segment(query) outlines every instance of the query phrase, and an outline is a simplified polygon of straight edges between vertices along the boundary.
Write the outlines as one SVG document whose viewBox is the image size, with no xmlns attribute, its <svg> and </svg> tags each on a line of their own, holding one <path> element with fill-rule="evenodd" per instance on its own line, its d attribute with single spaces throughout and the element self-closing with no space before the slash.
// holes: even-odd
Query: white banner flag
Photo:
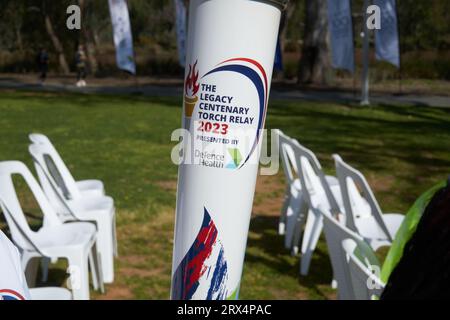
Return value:
<svg viewBox="0 0 450 320">
<path fill-rule="evenodd" d="M 397 22 L 396 5 L 396 0 L 374 0 L 374 5 L 380 6 L 381 12 L 381 29 L 375 31 L 375 43 L 376 59 L 386 61 L 400 68 L 400 62 L 399 43 Z"/>
<path fill-rule="evenodd" d="M 331 40 L 332 58 L 332 66 L 335 68 L 345 69 L 354 72 L 354 48 L 353 33 L 350 0 L 328 0 L 328 12 L 330 36 Z"/>
<path fill-rule="evenodd" d="M 177 44 L 178 48 L 179 64 L 183 67 L 185 67 L 186 53 L 186 42 L 187 26 L 186 22 L 187 16 L 187 12 L 186 7 L 183 0 L 174 0 L 176 19 Z"/>
<path fill-rule="evenodd" d="M 133 43 L 130 20 L 126 0 L 108 0 L 113 30 L 113 35 L 116 52 L 116 60 L 118 68 L 129 72 L 135 75 L 136 69 L 134 59 Z"/>
</svg>

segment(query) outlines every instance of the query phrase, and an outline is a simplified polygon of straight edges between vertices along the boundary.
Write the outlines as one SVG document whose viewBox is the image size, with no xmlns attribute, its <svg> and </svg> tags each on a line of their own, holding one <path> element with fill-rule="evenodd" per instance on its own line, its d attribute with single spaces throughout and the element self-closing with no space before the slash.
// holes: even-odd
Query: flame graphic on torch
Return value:
<svg viewBox="0 0 450 320">
<path fill-rule="evenodd" d="M 192 67 L 191 63 L 189 66 L 189 71 L 187 76 L 185 80 L 185 113 L 186 117 L 191 117 L 195 106 L 198 100 L 198 96 L 195 95 L 199 92 L 200 84 L 198 83 L 199 73 L 196 69 L 197 65 L 197 60 Z"/>
</svg>

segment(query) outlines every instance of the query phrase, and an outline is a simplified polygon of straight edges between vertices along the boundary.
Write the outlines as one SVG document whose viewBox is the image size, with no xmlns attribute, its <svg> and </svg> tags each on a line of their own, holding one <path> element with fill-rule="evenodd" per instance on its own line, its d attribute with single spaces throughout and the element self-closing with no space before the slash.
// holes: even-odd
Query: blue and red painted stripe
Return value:
<svg viewBox="0 0 450 320">
<path fill-rule="evenodd" d="M 218 239 L 218 231 L 208 212 L 205 207 L 203 221 L 201 227 L 195 240 L 176 270 L 173 276 L 172 287 L 172 299 L 181 300 L 189 300 L 193 298 L 200 284 L 200 281 L 209 281 L 209 288 L 207 294 L 202 297 L 196 297 L 203 299 L 223 299 L 227 298 L 226 294 L 225 281 L 227 277 L 227 264 L 224 255 L 224 250 L 222 245 Z M 204 263 L 210 258 L 215 246 L 220 246 L 218 256 L 216 261 L 211 267 Z"/>
<path fill-rule="evenodd" d="M 0 289 L 0 299 L 3 300 L 25 300 L 25 299 L 21 294 L 14 290 L 10 289 Z"/>
</svg>

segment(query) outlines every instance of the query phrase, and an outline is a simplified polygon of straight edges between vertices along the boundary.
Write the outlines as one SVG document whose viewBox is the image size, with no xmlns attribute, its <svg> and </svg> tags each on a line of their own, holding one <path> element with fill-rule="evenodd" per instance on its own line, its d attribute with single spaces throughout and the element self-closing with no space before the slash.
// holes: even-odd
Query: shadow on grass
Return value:
<svg viewBox="0 0 450 320">
<path fill-rule="evenodd" d="M 147 96 L 138 94 L 107 94 L 87 93 L 55 92 L 51 91 L 47 92 L 33 91 L 13 90 L 10 92 L 6 92 L 2 93 L 2 98 L 19 103 L 23 103 L 24 99 L 26 99 L 31 102 L 33 99 L 40 100 L 45 99 L 45 103 L 48 107 L 53 106 L 63 108 L 67 104 L 75 105 L 81 108 L 94 108 L 99 109 L 104 108 L 106 109 L 111 107 L 111 105 L 120 104 L 127 108 L 132 107 L 147 108 L 151 108 L 153 104 L 157 104 L 171 108 L 179 108 L 181 113 L 182 102 L 182 98 L 180 97 Z"/>
<path fill-rule="evenodd" d="M 257 235 L 249 237 L 247 245 L 248 249 L 245 259 L 246 263 L 259 264 L 264 265 L 275 272 L 292 278 L 293 282 L 307 289 L 309 294 L 317 297 L 328 298 L 321 287 L 330 285 L 332 278 L 332 270 L 325 242 L 321 239 L 313 256 L 308 276 L 300 276 L 299 271 L 299 257 L 293 257 L 284 246 L 284 240 L 283 236 L 278 235 L 276 231 L 278 228 L 278 217 L 272 216 L 256 216 L 251 219 L 250 231 Z M 298 287 L 298 291 L 302 290 Z"/>
<path fill-rule="evenodd" d="M 365 108 L 357 106 L 310 103 L 284 103 L 274 102 L 269 111 L 267 128 L 280 128 L 287 134 L 299 140 L 299 142 L 314 151 L 326 169 L 331 168 L 334 172 L 334 164 L 331 158 L 331 153 L 339 153 L 346 161 L 366 174 L 370 172 L 394 177 L 396 181 L 395 187 L 404 206 L 408 206 L 424 190 L 447 176 L 450 172 L 450 109 L 425 107 L 410 107 L 383 105 L 378 105 L 371 108 Z"/>
</svg>

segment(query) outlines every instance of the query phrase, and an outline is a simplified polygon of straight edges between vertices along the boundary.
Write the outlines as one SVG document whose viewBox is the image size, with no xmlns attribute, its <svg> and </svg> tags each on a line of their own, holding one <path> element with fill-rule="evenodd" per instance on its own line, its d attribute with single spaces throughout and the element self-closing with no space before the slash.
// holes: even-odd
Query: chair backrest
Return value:
<svg viewBox="0 0 450 320">
<path fill-rule="evenodd" d="M 286 180 L 288 187 L 290 187 L 296 178 L 298 170 L 296 164 L 293 148 L 293 139 L 286 135 L 279 129 L 275 129 L 274 132 L 277 136 L 278 146 L 279 152 L 283 166 L 283 169 L 285 174 Z"/>
<path fill-rule="evenodd" d="M 346 256 L 355 300 L 371 300 L 376 297 L 380 297 L 385 285 L 384 285 L 380 279 L 373 271 L 377 270 L 379 273 L 379 265 L 372 265 L 369 260 L 369 256 L 371 252 L 371 248 L 363 242 L 362 243 L 358 243 L 352 239 L 346 239 L 341 243 Z"/>
<path fill-rule="evenodd" d="M 4 214 L 11 232 L 12 237 L 16 245 L 23 250 L 35 250 L 40 251 L 33 239 L 35 238 L 35 233 L 29 226 L 19 201 L 13 180 L 13 175 L 18 175 L 22 177 L 34 196 L 44 216 L 44 226 L 49 226 L 62 225 L 51 205 L 44 194 L 38 183 L 29 170 L 23 162 L 15 161 L 0 162 L 0 205 Z"/>
<path fill-rule="evenodd" d="M 50 173 L 51 173 L 59 187 L 63 191 L 66 198 L 76 198 L 80 196 L 79 191 L 76 185 L 76 182 L 70 171 L 64 162 L 56 149 L 47 136 L 41 134 L 35 133 L 29 134 L 29 139 L 36 145 L 42 147 L 43 152 L 45 152 L 43 164 L 47 167 Z"/>
<path fill-rule="evenodd" d="M 387 227 L 384 222 L 381 209 L 370 187 L 362 173 L 357 170 L 346 163 L 342 159 L 339 155 L 335 154 L 333 156 L 335 161 L 336 171 L 341 191 L 346 217 L 346 226 L 359 233 L 356 220 L 358 217 L 368 214 L 368 209 L 378 225 L 378 226 L 385 235 L 388 240 L 392 242 L 393 240 Z M 363 199 L 368 203 L 370 209 L 365 205 Z M 357 189 L 360 188 L 361 192 Z"/>
<path fill-rule="evenodd" d="M 63 173 L 62 163 L 56 155 L 54 150 L 48 144 L 31 144 L 29 147 L 29 152 L 33 159 L 37 173 L 43 189 L 49 200 L 58 213 L 70 213 L 69 203 L 70 201 L 81 197 L 80 192 L 73 178 Z"/>
<path fill-rule="evenodd" d="M 320 196 L 328 201 L 328 206 L 333 215 L 338 215 L 341 211 L 337 202 L 325 177 L 325 175 L 317 158 L 313 152 L 303 146 L 296 140 L 294 140 L 293 147 L 294 154 L 297 165 L 303 195 L 310 208 L 315 209 L 321 204 L 315 203 L 314 199 L 318 199 L 320 197 L 313 197 L 313 195 Z"/>
<path fill-rule="evenodd" d="M 344 300 L 350 300 L 355 299 L 346 257 L 341 245 L 343 240 L 351 238 L 358 243 L 364 243 L 364 239 L 359 235 L 346 227 L 334 218 L 326 208 L 321 207 L 320 209 L 323 216 L 324 231 L 329 253 L 334 275 L 338 285 L 338 298 Z M 368 259 L 372 265 L 379 265 L 379 262 L 372 250 L 372 254 L 368 254 Z"/>
<path fill-rule="evenodd" d="M 37 133 L 31 133 L 30 135 L 29 133 L 29 138 L 32 143 L 39 143 L 52 145 L 52 144 L 48 137 L 43 134 Z"/>
</svg>

